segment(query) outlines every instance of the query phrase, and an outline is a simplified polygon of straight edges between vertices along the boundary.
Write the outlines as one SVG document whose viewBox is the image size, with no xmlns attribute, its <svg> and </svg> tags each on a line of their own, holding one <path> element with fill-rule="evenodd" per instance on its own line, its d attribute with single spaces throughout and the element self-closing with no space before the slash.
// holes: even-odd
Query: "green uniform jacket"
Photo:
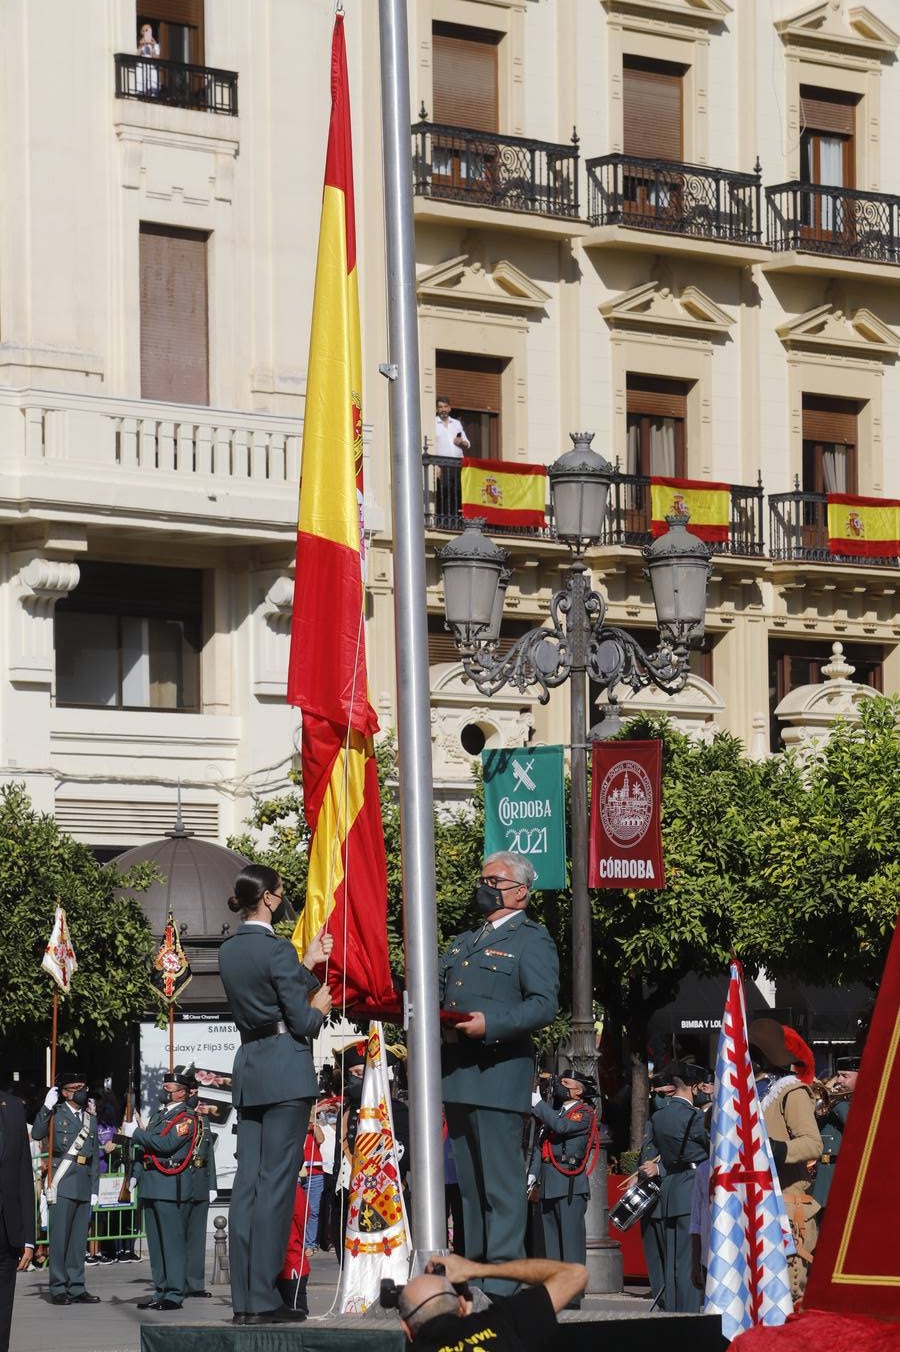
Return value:
<svg viewBox="0 0 900 1352">
<path fill-rule="evenodd" d="M 179 1102 L 157 1110 L 150 1118 L 146 1127 L 136 1129 L 132 1138 L 133 1144 L 143 1152 L 137 1176 L 142 1200 L 183 1202 L 190 1198 L 190 1164 L 179 1172 L 169 1173 L 164 1170 L 175 1170 L 186 1161 L 195 1143 L 196 1115 Z M 158 1158 L 164 1169 L 157 1168 L 149 1158 L 151 1154 Z"/>
<path fill-rule="evenodd" d="M 53 1115 L 53 1175 L 54 1183 L 63 1160 L 86 1120 L 90 1126 L 85 1141 L 57 1185 L 57 1196 L 76 1201 L 87 1201 L 99 1191 L 99 1166 L 100 1150 L 95 1116 L 71 1107 L 61 1097 L 51 1111 L 42 1105 L 36 1115 L 31 1133 L 33 1141 L 41 1141 L 48 1137 L 50 1120 Z M 78 1163 L 81 1158 L 86 1163 Z"/>
<path fill-rule="evenodd" d="M 584 1167 L 595 1120 L 595 1110 L 582 1100 L 574 1100 L 558 1111 L 543 1101 L 532 1106 L 532 1112 L 544 1128 L 530 1169 L 540 1180 L 540 1193 L 542 1200 L 590 1194 L 590 1180 Z M 546 1140 L 554 1162 L 544 1159 L 541 1147 Z"/>
<path fill-rule="evenodd" d="M 497 928 L 472 930 L 457 937 L 439 961 L 439 989 L 441 1009 L 455 1013 L 482 1011 L 486 1021 L 485 1038 L 469 1038 L 445 1028 L 450 1040 L 443 1047 L 443 1101 L 530 1113 L 533 1052 L 530 1034 L 552 1022 L 558 1010 L 558 956 L 554 942 L 545 928 L 519 911 Z"/>
<path fill-rule="evenodd" d="M 660 1184 L 661 1190 L 659 1203 L 653 1214 L 653 1220 L 666 1217 L 690 1215 L 695 1172 L 691 1166 L 709 1158 L 709 1139 L 701 1113 L 683 1098 L 674 1096 L 667 1099 L 648 1121 L 640 1156 L 641 1164 L 659 1155 Z"/>
<path fill-rule="evenodd" d="M 215 1137 L 205 1116 L 197 1113 L 198 1137 L 192 1160 L 187 1170 L 183 1200 L 208 1204 L 210 1191 L 217 1190 L 217 1180 L 214 1151 Z"/>
<path fill-rule="evenodd" d="M 266 1037 L 240 1046 L 233 1065 L 233 1100 L 236 1106 L 258 1106 L 316 1097 L 318 1084 L 310 1044 L 323 1025 L 324 1015 L 309 1004 L 309 997 L 320 985 L 312 973 L 301 963 L 291 943 L 258 924 L 244 924 L 219 949 L 219 968 L 235 1024 L 243 1035 L 283 1020 L 290 1032 Z"/>
<path fill-rule="evenodd" d="M 837 1158 L 840 1148 L 850 1106 L 850 1100 L 842 1100 L 831 1105 L 824 1116 L 817 1119 L 823 1146 L 823 1156 L 831 1156 L 827 1161 L 819 1160 L 811 1190 L 812 1197 L 824 1208 L 827 1202 Z"/>
</svg>

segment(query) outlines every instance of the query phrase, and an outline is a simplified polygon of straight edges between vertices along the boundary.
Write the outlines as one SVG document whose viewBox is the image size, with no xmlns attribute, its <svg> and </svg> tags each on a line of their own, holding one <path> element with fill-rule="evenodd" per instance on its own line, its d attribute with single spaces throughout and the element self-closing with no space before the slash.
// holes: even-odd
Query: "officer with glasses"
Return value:
<svg viewBox="0 0 900 1352">
<path fill-rule="evenodd" d="M 442 1052 L 443 1101 L 461 1192 L 467 1258 L 479 1263 L 509 1262 L 523 1258 L 527 1214 L 526 1171 L 522 1145 L 523 1115 L 530 1112 L 534 1056 L 531 1034 L 551 1023 L 558 1010 L 558 953 L 549 932 L 525 913 L 535 875 L 531 862 L 515 853 L 502 852 L 486 857 L 474 898 L 482 923 L 456 937 L 439 961 L 439 984 L 443 1041 Z M 517 1283 L 488 1277 L 482 1283 L 487 1294 L 510 1295 Z"/>
</svg>

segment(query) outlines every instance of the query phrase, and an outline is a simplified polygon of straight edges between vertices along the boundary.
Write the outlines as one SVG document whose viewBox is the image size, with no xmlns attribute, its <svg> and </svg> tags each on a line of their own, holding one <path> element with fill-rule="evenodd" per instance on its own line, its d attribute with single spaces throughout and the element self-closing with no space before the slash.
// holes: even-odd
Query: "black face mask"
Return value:
<svg viewBox="0 0 900 1352">
<path fill-rule="evenodd" d="M 474 897 L 477 908 L 484 914 L 489 916 L 504 907 L 503 895 L 500 889 L 481 882 L 475 890 Z"/>
<path fill-rule="evenodd" d="M 189 1109 L 194 1110 L 198 1107 L 199 1099 L 197 1093 L 190 1093 L 185 1100 L 185 1104 Z"/>
<path fill-rule="evenodd" d="M 79 1108 L 84 1108 L 88 1100 L 88 1091 L 85 1087 L 74 1092 L 72 1096 L 72 1103 Z"/>
<path fill-rule="evenodd" d="M 273 926 L 281 922 L 287 916 L 288 903 L 282 898 L 277 906 L 271 913 L 271 922 Z"/>
<path fill-rule="evenodd" d="M 701 1108 L 712 1102 L 712 1095 L 705 1091 L 698 1091 L 693 1097 L 694 1107 Z"/>
<path fill-rule="evenodd" d="M 559 1078 L 554 1076 L 551 1082 L 552 1098 L 553 1107 L 562 1108 L 571 1096 L 569 1090 L 564 1086 Z"/>
<path fill-rule="evenodd" d="M 350 1076 L 348 1079 L 346 1089 L 347 1096 L 351 1103 L 357 1104 L 361 1102 L 363 1083 L 362 1077 Z"/>
</svg>

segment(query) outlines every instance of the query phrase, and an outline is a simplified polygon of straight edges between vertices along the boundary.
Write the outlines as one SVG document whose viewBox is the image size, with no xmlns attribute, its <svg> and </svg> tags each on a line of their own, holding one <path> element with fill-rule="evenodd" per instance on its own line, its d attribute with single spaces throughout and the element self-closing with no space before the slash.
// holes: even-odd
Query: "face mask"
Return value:
<svg viewBox="0 0 900 1352">
<path fill-rule="evenodd" d="M 497 888 L 481 882 L 475 890 L 475 904 L 481 912 L 488 916 L 504 908 L 503 893 Z"/>
<path fill-rule="evenodd" d="M 187 1107 L 193 1110 L 197 1108 L 199 1101 L 198 1095 L 195 1092 L 187 1096 L 185 1103 Z"/>
<path fill-rule="evenodd" d="M 271 913 L 271 922 L 273 926 L 278 924 L 285 918 L 287 911 L 287 903 L 283 898 L 279 904 Z"/>
<path fill-rule="evenodd" d="M 551 1084 L 553 1106 L 560 1109 L 570 1097 L 569 1091 L 562 1083 L 558 1077 L 553 1077 Z"/>
<path fill-rule="evenodd" d="M 701 1108 L 712 1102 L 712 1095 L 705 1091 L 700 1091 L 694 1095 L 693 1100 L 695 1107 Z"/>
<path fill-rule="evenodd" d="M 360 1103 L 361 1101 L 363 1082 L 361 1077 L 352 1076 L 348 1078 L 347 1087 L 347 1096 L 352 1103 Z"/>
<path fill-rule="evenodd" d="M 72 1096 L 72 1101 L 77 1107 L 82 1108 L 87 1104 L 88 1096 L 88 1091 L 85 1087 L 74 1092 Z"/>
<path fill-rule="evenodd" d="M 776 1076 L 769 1074 L 764 1074 L 756 1079 L 757 1089 L 760 1099 L 764 1098 L 768 1093 L 776 1081 Z"/>
</svg>

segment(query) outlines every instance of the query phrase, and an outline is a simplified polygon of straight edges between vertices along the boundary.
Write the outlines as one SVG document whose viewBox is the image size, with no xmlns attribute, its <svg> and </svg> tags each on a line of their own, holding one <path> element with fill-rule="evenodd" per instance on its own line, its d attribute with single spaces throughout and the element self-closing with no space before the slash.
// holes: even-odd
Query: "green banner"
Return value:
<svg viewBox="0 0 900 1352">
<path fill-rule="evenodd" d="M 535 890 L 559 889 L 566 887 L 566 834 L 563 759 L 563 749 L 559 746 L 482 751 L 485 805 L 485 857 L 497 851 L 510 851 L 528 858 L 536 871 Z"/>
</svg>

